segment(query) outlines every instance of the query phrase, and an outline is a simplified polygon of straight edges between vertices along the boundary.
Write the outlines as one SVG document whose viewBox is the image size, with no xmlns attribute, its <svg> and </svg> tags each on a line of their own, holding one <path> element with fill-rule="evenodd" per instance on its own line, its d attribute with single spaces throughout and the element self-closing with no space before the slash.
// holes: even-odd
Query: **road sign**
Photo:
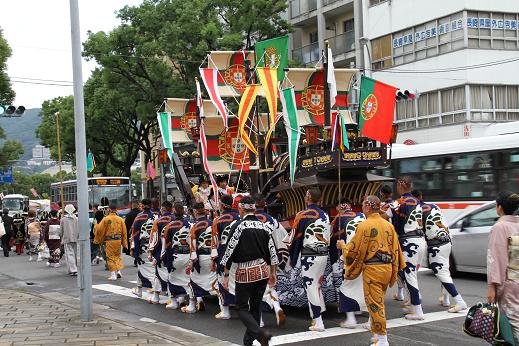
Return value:
<svg viewBox="0 0 519 346">
<path fill-rule="evenodd" d="M 0 183 L 13 183 L 14 181 L 12 171 L 12 167 L 10 167 L 7 172 L 0 172 Z"/>
</svg>

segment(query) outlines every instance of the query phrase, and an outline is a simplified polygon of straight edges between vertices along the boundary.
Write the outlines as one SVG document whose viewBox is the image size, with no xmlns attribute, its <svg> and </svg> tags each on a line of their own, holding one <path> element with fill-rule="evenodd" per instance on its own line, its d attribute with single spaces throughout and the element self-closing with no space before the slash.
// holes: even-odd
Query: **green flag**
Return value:
<svg viewBox="0 0 519 346">
<path fill-rule="evenodd" d="M 87 157 L 87 172 L 91 173 L 94 170 L 95 166 L 95 160 L 93 155 L 91 151 L 89 151 Z"/>
<path fill-rule="evenodd" d="M 256 43 L 255 48 L 257 67 L 266 67 L 277 68 L 278 80 L 282 81 L 285 75 L 284 68 L 286 68 L 288 63 L 288 35 L 283 36 L 262 41 Z"/>
<path fill-rule="evenodd" d="M 297 157 L 300 135 L 298 119 L 297 114 L 296 99 L 293 86 L 291 87 L 280 91 L 280 98 L 283 108 L 283 116 L 288 139 L 288 147 L 290 170 L 290 176 L 291 184 L 293 184 L 295 179 L 295 172 L 297 161 Z"/>
<path fill-rule="evenodd" d="M 171 124 L 171 114 L 168 112 L 161 112 L 157 113 L 157 117 L 161 135 L 163 142 L 164 148 L 168 150 L 168 156 L 172 162 L 173 147 L 172 147 Z"/>
</svg>

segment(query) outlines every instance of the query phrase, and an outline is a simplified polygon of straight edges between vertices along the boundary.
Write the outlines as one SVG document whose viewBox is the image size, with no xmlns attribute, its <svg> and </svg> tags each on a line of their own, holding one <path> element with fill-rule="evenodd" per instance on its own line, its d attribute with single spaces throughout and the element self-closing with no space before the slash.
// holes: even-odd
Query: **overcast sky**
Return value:
<svg viewBox="0 0 519 346">
<path fill-rule="evenodd" d="M 73 91 L 72 86 L 62 86 L 63 84 L 71 85 L 73 79 L 72 70 L 69 0 L 0 0 L 0 27 L 12 50 L 12 55 L 8 62 L 8 74 L 11 78 L 13 87 L 16 93 L 15 105 L 23 105 L 27 108 L 34 108 L 41 107 L 42 101 L 59 96 L 71 95 Z M 82 43 L 86 38 L 87 31 L 109 31 L 120 23 L 113 13 L 125 5 L 138 5 L 142 0 L 79 0 L 81 35 Z M 87 80 L 91 72 L 95 67 L 95 63 L 83 61 L 83 81 Z M 61 84 L 60 86 L 43 84 Z"/>
</svg>

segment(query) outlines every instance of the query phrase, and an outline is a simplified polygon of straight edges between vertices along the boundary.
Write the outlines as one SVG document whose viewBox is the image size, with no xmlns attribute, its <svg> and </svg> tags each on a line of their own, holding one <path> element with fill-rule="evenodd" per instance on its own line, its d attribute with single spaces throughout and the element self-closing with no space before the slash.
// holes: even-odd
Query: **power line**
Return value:
<svg viewBox="0 0 519 346">
<path fill-rule="evenodd" d="M 28 84 L 35 85 L 43 85 L 56 86 L 60 86 L 71 87 L 74 85 L 70 84 L 62 84 L 46 82 L 25 81 L 20 80 L 11 80 L 11 82 L 16 83 Z"/>
</svg>

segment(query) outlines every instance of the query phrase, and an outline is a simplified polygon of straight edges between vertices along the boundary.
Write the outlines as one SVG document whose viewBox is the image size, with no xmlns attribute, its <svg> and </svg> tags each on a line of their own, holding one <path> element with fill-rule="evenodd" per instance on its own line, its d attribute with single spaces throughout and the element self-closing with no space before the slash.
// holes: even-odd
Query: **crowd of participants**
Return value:
<svg viewBox="0 0 519 346">
<path fill-rule="evenodd" d="M 118 216 L 116 208 L 107 199 L 103 199 L 94 216 L 92 228 L 92 262 L 97 263 L 104 257 L 110 280 L 120 280 L 122 267 L 121 248 L 133 258 L 138 270 L 136 287 L 131 290 L 139 298 L 147 291 L 149 304 L 161 304 L 160 295 L 168 295 L 165 308 L 188 314 L 203 312 L 206 308 L 204 298 L 213 295 L 218 297 L 220 311 L 213 317 L 224 320 L 231 318 L 230 307 L 235 306 L 246 329 L 242 344 L 251 346 L 256 339 L 263 345 L 268 345 L 272 334 L 264 327 L 261 310 L 263 305 L 274 311 L 278 326 L 284 325 L 286 318 L 276 289 L 277 276 L 299 266 L 311 321 L 308 330 L 318 332 L 326 330 L 321 314 L 327 309 L 321 288 L 326 268 L 330 265 L 344 280 L 336 287 L 339 312 L 346 314 L 340 325 L 344 328 L 367 328 L 373 333 L 372 345 L 388 345 L 384 302 L 387 289 L 397 283 L 392 299 L 402 301 L 403 316 L 410 320 L 424 320 L 421 297 L 417 272 L 427 255 L 430 267 L 440 282 L 442 288 L 438 302 L 452 313 L 464 312 L 468 307 L 452 280 L 449 269 L 451 237 L 440 207 L 425 201 L 420 191 L 414 190 L 410 178 L 403 177 L 396 180 L 396 191 L 399 197 L 394 199 L 390 186 L 384 186 L 377 196 L 366 196 L 359 211 L 346 199 L 338 201 L 336 215 L 332 221 L 320 205 L 321 191 L 317 188 L 308 188 L 305 198 L 307 207 L 296 215 L 289 231 L 267 212 L 266 198 L 260 194 L 243 194 L 234 198 L 225 180 L 220 181 L 218 205 L 214 204 L 212 190 L 204 181 L 195 192 L 197 202 L 189 209 L 179 202 L 164 201 L 159 209 L 156 200 L 143 199 L 124 219 Z M 489 301 L 502 303 L 504 310 L 518 306 L 519 286 L 506 280 L 507 261 L 503 234 L 519 235 L 519 223 L 513 214 L 519 204 L 518 195 L 507 191 L 497 198 L 496 212 L 501 217 L 491 233 L 489 249 Z M 53 210 L 38 241 L 29 241 L 32 249 L 44 239 L 50 251 L 49 266 L 59 265 L 60 247 L 65 240 L 63 219 L 74 218 L 73 206 L 65 206 L 65 214 L 60 220 Z M 360 312 L 367 312 L 370 318 L 366 324 L 359 325 L 355 316 Z M 52 244 L 53 225 L 60 229 L 60 240 Z M 511 318 L 517 334 L 518 320 Z M 27 235 L 31 220 L 31 214 L 27 223 Z M 78 272 L 68 269 L 72 276 Z M 65 253 L 73 251 L 66 246 Z"/>
</svg>

